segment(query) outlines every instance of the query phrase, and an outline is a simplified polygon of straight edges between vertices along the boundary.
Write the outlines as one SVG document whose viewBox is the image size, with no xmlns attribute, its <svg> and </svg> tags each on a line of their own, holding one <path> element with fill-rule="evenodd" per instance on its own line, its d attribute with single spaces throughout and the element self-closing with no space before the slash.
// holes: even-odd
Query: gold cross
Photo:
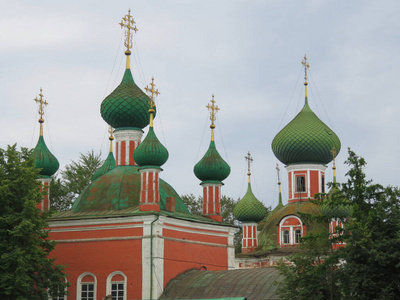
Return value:
<svg viewBox="0 0 400 300">
<path fill-rule="evenodd" d="M 135 34 L 138 30 L 135 24 L 136 24 L 133 18 L 130 14 L 130 10 L 129 8 L 128 14 L 124 16 L 119 24 L 120 26 L 121 24 L 121 28 L 126 27 L 127 29 L 126 33 L 125 31 L 125 36 L 126 38 L 124 44 L 127 48 L 127 52 L 131 53 L 130 52 L 131 47 L 132 49 L 132 35 L 131 30 L 135 30 Z"/>
<path fill-rule="evenodd" d="M 307 63 L 307 58 L 305 54 L 303 61 L 302 59 L 302 65 L 304 66 L 305 70 L 305 75 L 304 80 L 305 78 L 305 84 L 307 84 L 307 78 L 308 80 L 307 71 L 308 70 L 310 66 L 308 62 Z"/>
<path fill-rule="evenodd" d="M 155 106 L 154 101 L 156 96 L 157 96 L 161 93 L 157 90 L 159 89 L 155 89 L 154 78 L 153 76 L 152 78 L 152 83 L 150 83 L 151 88 L 148 86 L 145 87 L 145 89 L 148 93 L 150 97 L 150 101 L 149 102 L 151 109 Z"/>
<path fill-rule="evenodd" d="M 333 161 L 333 166 L 334 170 L 336 168 L 335 165 L 335 159 L 337 154 L 336 151 L 334 144 L 332 147 L 332 150 L 329 151 L 332 153 Z"/>
<path fill-rule="evenodd" d="M 210 117 L 211 123 L 210 128 L 212 129 L 216 128 L 215 127 L 214 121 L 216 120 L 216 113 L 220 110 L 217 105 L 216 107 L 215 105 L 214 94 L 212 94 L 212 99 L 211 101 L 212 105 L 209 104 L 206 106 L 210 112 Z"/>
<path fill-rule="evenodd" d="M 111 141 L 114 140 L 113 132 L 113 128 L 111 125 L 108 131 L 110 134 L 109 140 Z"/>
<path fill-rule="evenodd" d="M 280 170 L 279 165 L 277 162 L 276 167 L 278 178 L 278 184 L 280 184 Z"/>
<path fill-rule="evenodd" d="M 249 151 L 246 157 L 245 155 L 245 158 L 248 163 L 248 174 L 246 175 L 250 176 L 251 174 L 250 165 L 253 160 L 253 157 L 252 159 L 251 155 Z"/>
<path fill-rule="evenodd" d="M 44 110 L 44 106 L 47 106 L 48 104 L 49 103 L 45 100 L 43 100 L 42 88 L 40 88 L 39 100 L 37 97 L 34 100 L 35 102 L 39 104 L 39 108 L 38 112 L 40 115 L 39 123 L 45 121 L 43 120 Z"/>
</svg>

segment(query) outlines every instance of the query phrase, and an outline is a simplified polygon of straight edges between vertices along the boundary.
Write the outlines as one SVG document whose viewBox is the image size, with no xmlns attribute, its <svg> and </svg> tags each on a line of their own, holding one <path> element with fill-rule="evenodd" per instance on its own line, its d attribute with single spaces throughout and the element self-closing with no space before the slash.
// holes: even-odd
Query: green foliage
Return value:
<svg viewBox="0 0 400 300">
<path fill-rule="evenodd" d="M 73 161 L 65 167 L 65 171 L 61 171 L 61 179 L 56 174 L 50 186 L 50 200 L 52 209 L 59 211 L 66 210 L 70 208 L 72 204 L 90 182 L 93 175 L 102 164 L 101 153 L 95 154 L 93 150 L 84 154 L 81 153 L 78 162 Z"/>
<path fill-rule="evenodd" d="M 334 217 L 345 222 L 344 230 L 337 228 L 341 235 L 337 238 L 333 238 L 327 231 L 316 234 L 307 234 L 302 240 L 301 247 L 303 251 L 290 257 L 291 265 L 282 263 L 277 267 L 285 277 L 279 288 L 280 298 L 285 299 L 400 299 L 400 192 L 398 188 L 382 186 L 366 179 L 363 169 L 366 165 L 365 160 L 349 149 L 349 157 L 346 162 L 351 168 L 347 174 L 349 180 L 323 201 L 320 216 L 301 216 L 309 222 L 327 222 Z M 346 246 L 332 251 L 332 244 L 338 241 L 345 241 Z"/>
<path fill-rule="evenodd" d="M 36 207 L 46 192 L 41 192 L 37 180 L 38 172 L 35 168 L 29 151 L 23 148 L 20 152 L 16 150 L 16 145 L 8 146 L 7 150 L 0 149 L 0 271 L 0 299 L 39 299 L 48 300 L 47 290 L 59 291 L 60 288 L 62 294 L 66 286 L 65 275 L 62 271 L 64 267 L 54 264 L 54 259 L 50 259 L 48 255 L 55 248 L 55 242 L 47 240 L 48 235 L 47 224 L 45 220 L 48 215 L 40 212 Z"/>
</svg>

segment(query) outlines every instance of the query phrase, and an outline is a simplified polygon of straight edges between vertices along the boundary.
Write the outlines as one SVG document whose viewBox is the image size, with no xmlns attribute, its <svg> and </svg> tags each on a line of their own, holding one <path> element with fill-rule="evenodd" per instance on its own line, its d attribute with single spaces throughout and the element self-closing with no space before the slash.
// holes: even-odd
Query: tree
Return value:
<svg viewBox="0 0 400 300">
<path fill-rule="evenodd" d="M 48 230 L 44 229 L 48 226 L 45 220 L 49 215 L 44 213 L 35 207 L 41 201 L 46 191 L 41 192 L 37 179 L 38 173 L 28 150 L 23 148 L 18 152 L 15 146 L 8 146 L 7 150 L 0 149 L 0 275 L 0 299 L 39 299 L 48 300 L 48 291 L 63 294 L 66 286 L 65 277 L 62 266 L 56 265 L 54 259 L 49 258 L 49 253 L 55 248 L 55 242 L 48 240 Z"/>
<path fill-rule="evenodd" d="M 56 175 L 53 180 L 50 186 L 50 200 L 52 208 L 59 211 L 69 209 L 78 196 L 81 194 L 84 189 L 90 182 L 93 175 L 103 162 L 101 158 L 101 152 L 95 154 L 93 150 L 84 154 L 81 153 L 78 162 L 73 161 L 65 167 L 65 170 L 60 172 L 61 178 Z"/>
<path fill-rule="evenodd" d="M 384 187 L 378 184 L 373 184 L 371 180 L 367 180 L 363 169 L 366 164 L 365 160 L 349 149 L 349 156 L 346 162 L 351 168 L 347 174 L 348 180 L 334 194 L 331 200 L 325 200 L 330 208 L 318 216 L 311 216 L 301 215 L 309 221 L 322 222 L 328 223 L 331 218 L 341 218 L 345 223 L 344 230 L 337 228 L 340 234 L 337 238 L 332 238 L 327 230 L 319 234 L 307 234 L 302 240 L 301 247 L 303 251 L 290 257 L 292 265 L 279 264 L 278 268 L 284 276 L 279 292 L 282 299 L 400 299 L 400 193 L 398 188 L 390 187 Z M 337 250 L 332 250 L 332 246 L 337 240 L 345 242 L 346 246 Z M 350 207 L 350 214 L 346 219 L 342 213 L 344 205 Z"/>
</svg>

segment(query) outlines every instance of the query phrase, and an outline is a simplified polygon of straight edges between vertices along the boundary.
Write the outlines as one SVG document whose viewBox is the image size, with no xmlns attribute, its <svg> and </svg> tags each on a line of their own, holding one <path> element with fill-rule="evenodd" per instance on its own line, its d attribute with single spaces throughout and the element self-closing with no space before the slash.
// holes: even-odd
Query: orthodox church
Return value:
<svg viewBox="0 0 400 300">
<path fill-rule="evenodd" d="M 71 209 L 53 215 L 49 220 L 50 238 L 58 243 L 51 255 L 56 258 L 56 262 L 66 266 L 67 279 L 70 283 L 67 296 L 56 298 L 85 300 L 104 299 L 122 300 L 137 299 L 221 299 L 225 297 L 232 299 L 275 299 L 276 286 L 272 283 L 280 276 L 274 268 L 247 268 L 245 264 L 235 263 L 234 238 L 237 227 L 222 222 L 221 211 L 221 190 L 224 180 L 230 175 L 230 168 L 217 151 L 214 138 L 215 114 L 218 110 L 213 97 L 207 107 L 210 111 L 211 129 L 210 145 L 204 156 L 194 167 L 194 173 L 203 189 L 203 212 L 201 216 L 191 214 L 177 192 L 160 177 L 162 167 L 168 158 L 168 151 L 158 140 L 153 122 L 156 116 L 155 97 L 159 94 L 153 79 L 143 92 L 136 84 L 131 74 L 130 59 L 133 33 L 138 31 L 130 11 L 119 24 L 127 30 L 125 43 L 126 67 L 121 83 L 101 103 L 100 114 L 110 127 L 110 152 L 103 165 L 93 176 L 92 181 L 75 201 Z M 272 143 L 274 155 L 286 166 L 288 173 L 289 204 L 283 206 L 280 188 L 278 205 L 267 217 L 267 210 L 252 192 L 250 164 L 252 160 L 250 153 L 246 157 L 248 164 L 248 190 L 233 210 L 236 219 L 241 222 L 243 231 L 242 254 L 248 254 L 274 248 L 295 247 L 310 228 L 301 219 L 298 212 L 319 213 L 318 207 L 307 201 L 316 194 L 325 192 L 325 170 L 340 149 L 340 142 L 336 134 L 313 113 L 308 104 L 307 91 L 307 61 L 305 57 L 305 104 L 297 116 L 277 134 Z M 59 169 L 59 163 L 47 147 L 43 138 L 43 107 L 47 104 L 41 91 L 36 101 L 39 105 L 40 138 L 33 152 L 36 167 L 40 169 L 39 181 L 42 187 L 48 190 L 51 177 Z M 48 195 L 37 207 L 42 210 L 48 210 L 50 206 Z M 143 129 L 148 126 L 149 131 L 142 141 Z M 261 263 L 258 267 L 268 266 Z"/>
</svg>

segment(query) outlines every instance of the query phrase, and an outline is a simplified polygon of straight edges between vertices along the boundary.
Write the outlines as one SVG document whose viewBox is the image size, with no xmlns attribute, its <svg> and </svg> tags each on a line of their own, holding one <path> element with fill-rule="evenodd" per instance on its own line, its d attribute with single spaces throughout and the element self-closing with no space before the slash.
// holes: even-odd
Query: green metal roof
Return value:
<svg viewBox="0 0 400 300">
<path fill-rule="evenodd" d="M 229 176 L 230 172 L 230 168 L 228 164 L 224 161 L 216 149 L 215 142 L 211 140 L 209 147 L 207 151 L 201 160 L 195 165 L 194 170 L 195 176 L 203 182 L 221 182 Z"/>
<path fill-rule="evenodd" d="M 109 154 L 108 156 L 101 167 L 94 173 L 92 177 L 92 181 L 96 179 L 105 174 L 116 167 L 116 161 L 114 157 L 113 152 L 109 152 Z"/>
<path fill-rule="evenodd" d="M 136 163 L 141 167 L 152 166 L 161 167 L 167 160 L 169 155 L 167 150 L 160 142 L 155 134 L 153 127 L 150 127 L 147 135 L 143 141 L 133 153 L 133 158 Z"/>
<path fill-rule="evenodd" d="M 49 177 L 55 174 L 59 168 L 59 163 L 57 159 L 50 151 L 47 147 L 44 140 L 43 136 L 40 136 L 36 145 L 32 153 L 32 155 L 35 164 L 35 168 L 41 169 L 39 173 L 39 177 Z"/>
<path fill-rule="evenodd" d="M 126 69 L 126 70 L 121 83 L 111 94 L 104 99 L 101 105 L 101 115 L 106 122 L 114 128 L 116 129 L 125 127 L 142 129 L 148 125 L 150 120 L 148 110 L 150 109 L 149 98 L 134 82 L 130 69 Z"/>
<path fill-rule="evenodd" d="M 279 286 L 278 284 L 284 277 L 274 268 L 258 268 L 256 269 L 222 270 L 216 271 L 190 270 L 179 275 L 170 281 L 167 285 L 163 293 L 159 299 L 225 299 L 223 298 L 233 299 L 245 297 L 248 300 L 266 300 L 279 299 L 276 293 Z"/>
<path fill-rule="evenodd" d="M 117 166 L 112 170 L 95 180 L 88 186 L 85 189 L 75 202 L 72 209 L 75 212 L 108 211 L 117 211 L 135 207 L 139 207 L 141 183 L 140 174 L 137 166 Z M 159 184 L 160 190 L 160 208 L 165 209 L 166 198 L 171 197 L 175 198 L 175 209 L 177 212 L 190 213 L 180 197 L 172 187 L 160 178 Z"/>
<path fill-rule="evenodd" d="M 267 210 L 263 205 L 254 195 L 251 189 L 251 185 L 249 182 L 247 191 L 244 197 L 235 205 L 233 213 L 236 219 L 242 222 L 259 222 L 267 216 Z"/>
<path fill-rule="evenodd" d="M 286 165 L 300 163 L 313 163 L 326 164 L 332 161 L 332 155 L 331 151 L 334 145 L 337 154 L 339 153 L 341 146 L 340 140 L 335 133 L 316 116 L 309 106 L 306 98 L 305 105 L 295 118 L 280 131 L 275 137 L 272 143 L 272 149 L 275 155 L 280 161 Z"/>
</svg>

